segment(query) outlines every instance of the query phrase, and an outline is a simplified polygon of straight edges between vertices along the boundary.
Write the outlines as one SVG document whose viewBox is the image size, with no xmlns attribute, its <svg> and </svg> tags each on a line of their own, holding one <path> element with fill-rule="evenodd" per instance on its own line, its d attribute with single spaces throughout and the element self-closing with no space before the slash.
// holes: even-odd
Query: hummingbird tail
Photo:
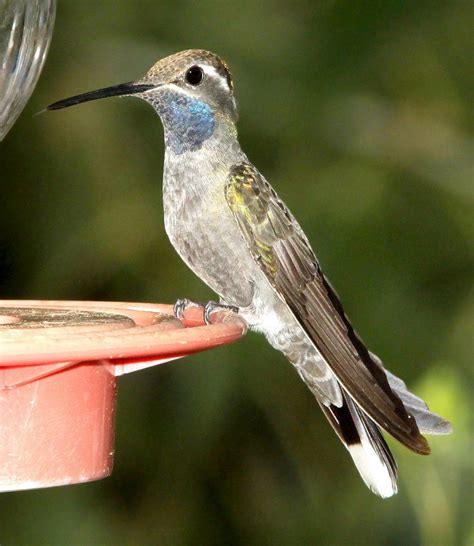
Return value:
<svg viewBox="0 0 474 546">
<path fill-rule="evenodd" d="M 397 493 L 397 464 L 377 425 L 360 410 L 347 394 L 344 394 L 344 402 L 341 407 L 320 405 L 330 423 L 349 452 L 362 478 L 371 491 L 384 499 Z"/>
</svg>

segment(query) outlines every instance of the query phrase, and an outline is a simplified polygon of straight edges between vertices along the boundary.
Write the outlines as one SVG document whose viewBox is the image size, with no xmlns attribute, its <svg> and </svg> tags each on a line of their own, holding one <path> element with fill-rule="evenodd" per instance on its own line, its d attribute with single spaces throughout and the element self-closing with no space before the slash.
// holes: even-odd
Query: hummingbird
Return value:
<svg viewBox="0 0 474 546">
<path fill-rule="evenodd" d="M 372 491 L 384 499 L 397 493 L 397 464 L 381 432 L 385 431 L 415 453 L 426 455 L 431 451 L 424 434 L 447 434 L 451 432 L 451 423 L 429 411 L 426 402 L 409 391 L 405 383 L 385 368 L 381 360 L 368 349 L 351 324 L 337 294 L 324 274 L 307 238 L 294 216 L 267 180 L 249 160 L 240 145 L 236 127 L 238 116 L 233 77 L 226 63 L 214 53 L 198 49 L 189 49 L 158 60 L 141 79 L 77 95 L 51 104 L 47 109 L 54 110 L 105 97 L 134 95 L 150 104 L 163 122 L 165 146 L 163 180 L 164 223 L 168 237 L 182 259 L 219 297 L 219 302 L 206 304 L 206 318 L 219 307 L 230 307 L 239 313 L 253 330 L 262 333 L 273 347 L 284 354 L 313 394 L 327 419 L 350 454 L 363 480 Z M 178 300 L 177 311 L 194 304 L 188 300 Z"/>
</svg>

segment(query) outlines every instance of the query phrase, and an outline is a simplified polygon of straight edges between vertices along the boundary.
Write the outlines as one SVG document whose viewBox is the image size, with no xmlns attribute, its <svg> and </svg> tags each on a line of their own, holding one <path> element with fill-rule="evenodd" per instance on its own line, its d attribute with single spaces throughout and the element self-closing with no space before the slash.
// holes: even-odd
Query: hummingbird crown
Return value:
<svg viewBox="0 0 474 546">
<path fill-rule="evenodd" d="M 190 85 L 198 85 L 202 82 L 204 74 L 219 76 L 216 80 L 219 81 L 228 92 L 233 92 L 233 79 L 227 64 L 218 56 L 208 51 L 200 49 L 189 49 L 169 56 L 160 60 L 154 65 L 150 69 L 142 81 L 150 83 L 159 82 L 174 82 L 178 83 L 181 80 Z M 201 79 L 198 78 L 199 70 L 190 70 L 194 68 L 201 69 Z"/>
</svg>

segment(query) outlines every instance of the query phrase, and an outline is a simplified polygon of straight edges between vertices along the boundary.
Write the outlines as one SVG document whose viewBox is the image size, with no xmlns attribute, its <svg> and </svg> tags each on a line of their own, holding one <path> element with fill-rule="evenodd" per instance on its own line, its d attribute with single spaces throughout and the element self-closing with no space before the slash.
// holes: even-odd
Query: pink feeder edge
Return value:
<svg viewBox="0 0 474 546">
<path fill-rule="evenodd" d="M 204 325 L 202 308 L 193 308 L 186 311 L 182 321 L 174 318 L 172 305 L 117 302 L 31 301 L 0 300 L 0 491 L 12 491 L 78 483 L 100 479 L 110 475 L 113 467 L 116 393 L 118 376 L 208 349 L 234 342 L 246 334 L 247 324 L 236 314 L 225 312 L 214 313 L 210 325 Z"/>
</svg>

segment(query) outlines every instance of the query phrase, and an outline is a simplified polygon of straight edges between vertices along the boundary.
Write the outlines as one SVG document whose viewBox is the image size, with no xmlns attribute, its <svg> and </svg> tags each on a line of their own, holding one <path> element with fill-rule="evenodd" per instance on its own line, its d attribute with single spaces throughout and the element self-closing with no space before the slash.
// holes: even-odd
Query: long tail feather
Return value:
<svg viewBox="0 0 474 546">
<path fill-rule="evenodd" d="M 354 403 L 347 394 L 344 394 L 344 403 L 341 407 L 320 405 L 330 423 L 349 452 L 362 478 L 371 491 L 383 498 L 389 497 L 397 493 L 397 466 L 392 454 L 377 425 L 370 420 Z"/>
</svg>

